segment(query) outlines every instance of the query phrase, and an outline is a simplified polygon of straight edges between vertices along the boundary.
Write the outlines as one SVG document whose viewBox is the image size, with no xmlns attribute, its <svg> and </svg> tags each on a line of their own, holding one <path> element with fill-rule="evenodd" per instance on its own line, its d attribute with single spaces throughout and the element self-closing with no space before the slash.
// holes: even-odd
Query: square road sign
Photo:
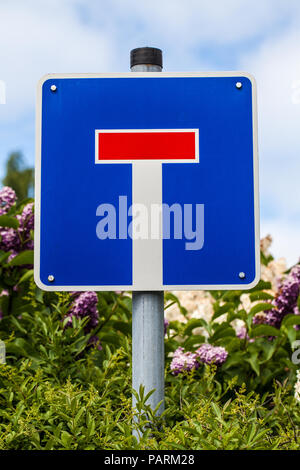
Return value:
<svg viewBox="0 0 300 470">
<path fill-rule="evenodd" d="M 212 73 L 148 73 L 47 75 L 39 82 L 37 104 L 36 160 L 35 277 L 37 285 L 46 290 L 162 290 L 245 289 L 253 287 L 259 281 L 259 217 L 256 84 L 251 75 L 238 72 Z"/>
</svg>

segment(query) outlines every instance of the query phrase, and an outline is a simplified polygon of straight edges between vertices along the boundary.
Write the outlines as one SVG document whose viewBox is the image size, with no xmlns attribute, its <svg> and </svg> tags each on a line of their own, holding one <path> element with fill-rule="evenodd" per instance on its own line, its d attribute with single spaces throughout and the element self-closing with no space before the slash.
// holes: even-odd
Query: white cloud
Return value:
<svg viewBox="0 0 300 470">
<path fill-rule="evenodd" d="M 277 241 L 275 246 L 280 246 L 283 251 L 289 257 L 293 251 L 294 256 L 300 256 L 297 239 L 300 240 L 299 225 L 295 222 L 300 220 L 300 187 L 299 183 L 300 167 L 300 142 L 299 137 L 300 105 L 297 101 L 300 76 L 300 33 L 294 26 L 283 34 L 271 38 L 267 38 L 258 49 L 243 57 L 241 61 L 241 67 L 254 73 L 258 82 L 260 173 L 260 188 L 263 215 L 270 211 L 272 215 L 276 214 L 277 222 L 272 224 L 271 228 L 279 233 L 280 240 L 285 240 L 281 244 Z M 267 223 L 264 219 L 262 223 Z"/>
<path fill-rule="evenodd" d="M 267 209 L 271 211 L 291 219 L 300 218 L 300 188 L 299 184 L 300 166 L 300 160 L 295 160 L 282 153 L 281 158 L 278 155 L 273 159 L 261 154 L 260 163 L 260 191 L 263 208 L 262 215 Z M 299 152 L 299 146 L 294 150 Z"/>
<path fill-rule="evenodd" d="M 208 2 L 204 0 L 153 0 L 149 2 L 137 0 L 105 0 L 98 2 L 90 0 L 38 0 L 12 0 L 0 2 L 0 49 L 1 79 L 6 81 L 7 89 L 7 106 L 0 109 L 0 120 L 6 122 L 20 116 L 33 106 L 36 81 L 47 72 L 59 72 L 128 70 L 129 50 L 133 47 L 144 45 L 154 45 L 164 48 L 166 66 L 169 70 L 179 68 L 205 69 L 214 67 L 213 60 L 207 55 L 199 58 L 199 49 L 212 46 L 221 47 L 230 45 L 238 48 L 247 41 L 267 35 L 280 26 L 282 22 L 294 22 L 300 13 L 300 5 L 298 0 L 264 0 L 256 3 L 251 0 L 233 0 Z M 258 62 L 259 72 L 264 64 Z M 249 58 L 250 65 L 254 62 Z"/>
<path fill-rule="evenodd" d="M 222 45 L 226 43 L 238 43 L 247 39 L 252 39 L 256 35 L 268 34 L 274 27 L 282 24 L 286 20 L 291 22 L 300 11 L 300 6 L 298 0 L 264 0 L 257 2 L 250 0 L 217 0 L 213 1 L 201 0 L 153 0 L 148 2 L 137 0 L 114 0 L 98 2 L 91 0 L 77 0 L 76 4 L 86 7 L 87 17 L 91 23 L 97 23 L 101 17 L 101 13 L 109 3 L 116 21 L 124 25 L 136 22 L 143 31 L 145 36 L 151 31 L 152 37 L 166 39 L 169 45 L 173 47 L 202 45 L 201 42 Z"/>
<path fill-rule="evenodd" d="M 0 49 L 1 79 L 6 81 L 7 104 L 0 109 L 0 119 L 6 122 L 15 120 L 33 108 L 34 104 L 36 84 L 39 78 L 47 72 L 83 71 L 103 71 L 107 68 L 111 68 L 112 60 L 116 53 L 114 41 L 107 30 L 93 30 L 82 23 L 71 2 L 67 2 L 55 0 L 39 2 L 14 0 L 0 4 Z"/>
<path fill-rule="evenodd" d="M 299 262 L 300 256 L 300 221 L 285 220 L 284 218 L 276 218 L 262 221 L 261 232 L 262 237 L 271 234 L 273 239 L 273 243 L 270 249 L 270 251 L 276 259 L 283 257 L 287 260 L 287 266 L 290 267 Z"/>
<path fill-rule="evenodd" d="M 241 61 L 241 67 L 252 71 L 257 78 L 258 84 L 259 117 L 261 150 L 263 157 L 272 160 L 279 158 L 283 160 L 287 157 L 298 159 L 299 151 L 300 93 L 300 51 L 299 47 L 300 39 L 300 31 L 294 27 L 282 35 L 266 39 L 261 46 L 250 54 L 243 57 Z"/>
</svg>

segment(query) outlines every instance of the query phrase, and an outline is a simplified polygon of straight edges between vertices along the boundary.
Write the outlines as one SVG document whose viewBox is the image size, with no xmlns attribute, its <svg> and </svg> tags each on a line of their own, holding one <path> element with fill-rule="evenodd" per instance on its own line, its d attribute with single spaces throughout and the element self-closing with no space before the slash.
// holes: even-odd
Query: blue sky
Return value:
<svg viewBox="0 0 300 470">
<path fill-rule="evenodd" d="M 6 83 L 6 104 L 0 104 L 0 176 L 3 175 L 5 161 L 10 151 L 21 150 L 28 164 L 34 164 L 34 114 L 36 84 L 39 78 L 48 72 L 106 72 L 129 71 L 129 53 L 132 48 L 148 45 L 163 48 L 165 71 L 244 70 L 255 74 L 258 84 L 260 172 L 261 216 L 261 236 L 271 233 L 274 239 L 273 251 L 277 257 L 285 256 L 290 264 L 297 262 L 300 255 L 300 125 L 300 0 L 218 0 L 212 1 L 194 0 L 28 0 L 0 0 L 0 79 Z"/>
</svg>

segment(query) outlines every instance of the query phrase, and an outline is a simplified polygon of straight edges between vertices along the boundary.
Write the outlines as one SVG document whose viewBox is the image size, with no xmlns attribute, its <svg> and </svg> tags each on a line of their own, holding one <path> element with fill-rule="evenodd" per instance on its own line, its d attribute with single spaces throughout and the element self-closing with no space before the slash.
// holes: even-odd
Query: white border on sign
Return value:
<svg viewBox="0 0 300 470">
<path fill-rule="evenodd" d="M 180 77 L 184 78 L 195 77 L 203 78 L 218 77 L 246 78 L 250 80 L 252 85 L 252 104 L 253 126 L 253 156 L 254 178 L 254 204 L 255 226 L 255 254 L 256 258 L 255 263 L 256 273 L 255 278 L 250 284 L 218 285 L 162 285 L 159 290 L 177 290 L 182 291 L 205 290 L 247 290 L 256 286 L 260 279 L 260 230 L 259 189 L 258 141 L 257 95 L 256 79 L 250 74 L 246 72 L 240 72 L 228 71 L 226 72 L 175 72 L 171 73 L 165 72 L 137 72 L 101 74 L 97 73 L 67 74 L 48 74 L 41 78 L 37 87 L 36 116 L 36 157 L 35 180 L 35 230 L 34 241 L 35 245 L 34 256 L 34 279 L 39 288 L 48 291 L 107 291 L 118 290 L 127 291 L 132 290 L 133 285 L 81 286 L 69 286 L 45 285 L 40 279 L 40 235 L 41 181 L 41 127 L 42 105 L 42 88 L 44 83 L 49 80 L 62 79 L 93 78 L 126 78 L 130 79 L 135 78 L 165 78 Z M 141 290 L 147 291 L 153 289 L 145 287 Z"/>
<path fill-rule="evenodd" d="M 199 163 L 199 129 L 121 129 L 123 130 L 115 129 L 104 130 L 100 129 L 95 129 L 95 163 L 97 164 L 132 163 L 136 164 L 141 163 L 151 162 L 164 163 Z M 149 159 L 121 159 L 119 160 L 115 159 L 110 160 L 98 159 L 97 157 L 99 154 L 99 142 L 98 135 L 104 133 L 164 133 L 162 132 L 175 133 L 195 133 L 195 158 L 185 159 L 177 159 L 173 158 L 167 159 L 161 159 L 157 158 L 153 159 L 147 158 Z"/>
</svg>

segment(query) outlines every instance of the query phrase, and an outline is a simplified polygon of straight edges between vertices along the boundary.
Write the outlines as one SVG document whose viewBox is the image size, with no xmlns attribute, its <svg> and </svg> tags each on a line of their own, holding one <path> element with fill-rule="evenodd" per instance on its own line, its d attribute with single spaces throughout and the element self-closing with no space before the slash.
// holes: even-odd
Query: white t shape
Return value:
<svg viewBox="0 0 300 470">
<path fill-rule="evenodd" d="M 199 163 L 199 129 L 141 129 L 135 130 L 125 129 L 123 130 L 95 130 L 95 163 L 107 164 L 118 163 L 132 163 L 132 205 L 130 215 L 132 215 L 132 287 L 134 291 L 143 290 L 154 291 L 163 289 L 163 258 L 162 169 L 162 163 Z M 156 221 L 153 220 L 152 212 L 155 205 L 156 211 Z M 153 236 L 153 222 L 156 222 L 155 236 Z M 141 223 L 145 224 L 143 228 L 137 226 Z"/>
</svg>

